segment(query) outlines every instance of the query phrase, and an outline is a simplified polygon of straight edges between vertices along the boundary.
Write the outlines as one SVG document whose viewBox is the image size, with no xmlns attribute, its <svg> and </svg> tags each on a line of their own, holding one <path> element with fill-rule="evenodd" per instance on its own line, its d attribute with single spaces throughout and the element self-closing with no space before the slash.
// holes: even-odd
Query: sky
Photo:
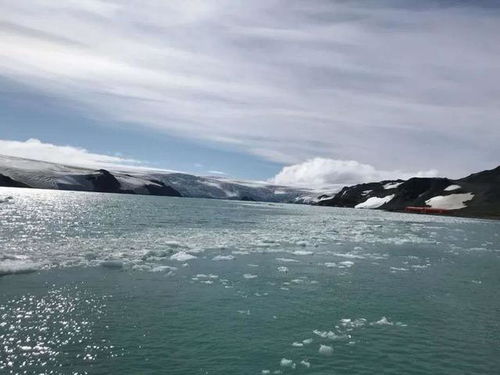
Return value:
<svg viewBox="0 0 500 375">
<path fill-rule="evenodd" d="M 217 0 L 121 1 L 87 0 L 0 0 L 0 154 L 92 166 L 100 163 L 154 167 L 205 175 L 212 174 L 312 187 L 416 176 L 462 177 L 475 171 L 496 167 L 500 162 L 500 1 L 477 0 L 404 0 L 354 1 L 336 0 Z"/>
</svg>

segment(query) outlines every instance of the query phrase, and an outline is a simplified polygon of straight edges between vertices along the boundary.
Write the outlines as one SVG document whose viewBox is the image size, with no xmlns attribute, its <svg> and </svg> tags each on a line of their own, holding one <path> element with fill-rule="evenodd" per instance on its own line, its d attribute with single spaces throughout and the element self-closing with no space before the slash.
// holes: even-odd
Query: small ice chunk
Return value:
<svg viewBox="0 0 500 375">
<path fill-rule="evenodd" d="M 197 258 L 197 257 L 191 254 L 181 251 L 177 253 L 172 255 L 170 258 L 172 260 L 183 262 Z"/>
<path fill-rule="evenodd" d="M 263 375 L 267 375 L 271 373 L 271 371 L 267 369 L 265 369 L 261 371 L 261 374 Z"/>
<path fill-rule="evenodd" d="M 232 255 L 218 255 L 214 257 L 211 259 L 214 261 L 224 261 L 233 260 L 236 258 Z"/>
<path fill-rule="evenodd" d="M 35 272 L 39 269 L 41 265 L 30 261 L 7 260 L 5 261 L 0 261 L 0 276 L 10 275 L 11 274 L 19 274 Z"/>
<path fill-rule="evenodd" d="M 258 275 L 252 274 L 247 274 L 249 273 L 245 274 L 242 276 L 246 279 L 253 279 L 258 277 Z"/>
<path fill-rule="evenodd" d="M 350 261 L 343 261 L 338 263 L 343 267 L 349 268 L 353 266 L 354 264 L 354 262 Z"/>
<path fill-rule="evenodd" d="M 289 269 L 287 268 L 289 267 L 281 266 L 276 269 L 280 272 L 287 273 Z"/>
<path fill-rule="evenodd" d="M 326 356 L 331 356 L 333 353 L 333 347 L 327 345 L 323 345 L 321 344 L 318 351 L 319 353 L 320 354 Z"/>
<path fill-rule="evenodd" d="M 338 265 L 334 262 L 328 262 L 324 263 L 325 266 L 329 268 L 333 268 L 337 266 Z"/>
<path fill-rule="evenodd" d="M 393 325 L 394 323 L 389 321 L 384 315 L 380 320 L 377 321 L 372 323 L 372 325 Z"/>
<path fill-rule="evenodd" d="M 174 271 L 178 268 L 165 265 L 160 265 L 162 266 L 156 266 L 151 268 L 150 272 L 157 272 L 170 271 Z"/>
<path fill-rule="evenodd" d="M 278 261 L 287 263 L 294 262 L 299 262 L 298 260 L 290 258 L 276 258 L 277 261 L 278 259 Z"/>
<path fill-rule="evenodd" d="M 292 359 L 282 358 L 280 362 L 280 366 L 283 367 L 295 368 L 296 366 Z"/>
<path fill-rule="evenodd" d="M 308 345 L 312 343 L 313 341 L 313 339 L 311 338 L 307 339 L 304 339 L 302 342 L 306 345 Z"/>
<path fill-rule="evenodd" d="M 302 365 L 307 368 L 310 368 L 311 365 L 309 361 L 303 360 L 299 363 Z"/>
<path fill-rule="evenodd" d="M 302 250 L 298 250 L 293 252 L 294 255 L 310 255 L 314 253 L 311 251 Z"/>
<path fill-rule="evenodd" d="M 303 343 L 295 342 L 293 342 L 292 345 L 294 347 L 303 347 L 304 345 Z"/>
</svg>

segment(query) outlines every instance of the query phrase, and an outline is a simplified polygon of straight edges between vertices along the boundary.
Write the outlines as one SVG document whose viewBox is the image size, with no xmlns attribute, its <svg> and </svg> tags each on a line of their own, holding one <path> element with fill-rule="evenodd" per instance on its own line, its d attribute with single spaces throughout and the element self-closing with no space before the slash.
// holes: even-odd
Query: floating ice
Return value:
<svg viewBox="0 0 500 375">
<path fill-rule="evenodd" d="M 310 368 L 311 365 L 310 362 L 306 361 L 307 360 L 303 360 L 299 363 L 302 365 L 307 368 Z"/>
<path fill-rule="evenodd" d="M 212 260 L 217 261 L 224 261 L 233 260 L 236 258 L 232 255 L 218 255 L 214 257 L 213 256 Z"/>
<path fill-rule="evenodd" d="M 281 266 L 276 269 L 280 272 L 287 273 L 289 269 L 287 268 L 289 267 Z"/>
<path fill-rule="evenodd" d="M 313 341 L 313 339 L 311 338 L 307 339 L 304 339 L 302 342 L 306 345 L 308 345 L 312 343 Z"/>
<path fill-rule="evenodd" d="M 284 367 L 295 368 L 296 366 L 296 364 L 290 359 L 282 358 L 280 362 L 280 366 Z"/>
<path fill-rule="evenodd" d="M 12 260 L 5 260 L 0 262 L 0 276 L 3 276 L 13 274 L 18 274 L 36 272 L 41 266 L 40 264 L 34 263 L 30 261 Z"/>
<path fill-rule="evenodd" d="M 249 273 L 245 274 L 242 276 L 246 279 L 253 279 L 258 277 L 258 275 L 252 274 L 247 274 Z"/>
<path fill-rule="evenodd" d="M 303 343 L 295 342 L 293 342 L 292 345 L 294 347 L 303 347 L 304 345 Z"/>
<path fill-rule="evenodd" d="M 334 262 L 328 262 L 324 263 L 325 266 L 329 268 L 333 268 L 337 266 L 338 265 Z"/>
<path fill-rule="evenodd" d="M 298 260 L 290 258 L 276 258 L 277 261 L 278 259 L 278 261 L 287 263 L 292 262 L 299 262 Z"/>
<path fill-rule="evenodd" d="M 319 353 L 320 354 L 326 356 L 331 356 L 333 353 L 333 347 L 327 345 L 323 345 L 321 344 L 318 351 Z"/>
<path fill-rule="evenodd" d="M 160 265 L 162 266 L 158 266 L 152 267 L 150 271 L 153 272 L 159 272 L 170 271 L 174 271 L 178 268 L 165 265 Z"/>
<path fill-rule="evenodd" d="M 361 327 L 365 325 L 367 321 L 365 318 L 360 318 L 352 320 L 353 319 L 346 319 L 342 319 L 341 318 L 340 323 L 343 327 L 352 328 L 356 328 Z"/>
<path fill-rule="evenodd" d="M 408 268 L 398 267 L 390 267 L 390 270 L 393 271 L 408 271 Z"/>
<path fill-rule="evenodd" d="M 391 325 L 391 327 L 394 323 L 389 321 L 384 315 L 381 319 L 375 322 L 371 323 L 371 325 Z"/>
<path fill-rule="evenodd" d="M 293 252 L 294 255 L 310 255 L 314 253 L 311 251 L 302 250 L 298 250 Z"/>
<path fill-rule="evenodd" d="M 263 375 L 267 375 L 271 373 L 271 371 L 269 370 L 265 369 L 261 371 L 261 374 Z"/>
<path fill-rule="evenodd" d="M 340 267 L 343 268 L 349 268 L 353 266 L 354 264 L 354 262 L 350 261 L 341 261 L 343 262 L 339 262 Z"/>
<path fill-rule="evenodd" d="M 169 259 L 174 260 L 182 262 L 189 260 L 191 260 L 197 258 L 197 257 L 191 254 L 181 251 L 177 253 L 172 255 Z"/>
</svg>

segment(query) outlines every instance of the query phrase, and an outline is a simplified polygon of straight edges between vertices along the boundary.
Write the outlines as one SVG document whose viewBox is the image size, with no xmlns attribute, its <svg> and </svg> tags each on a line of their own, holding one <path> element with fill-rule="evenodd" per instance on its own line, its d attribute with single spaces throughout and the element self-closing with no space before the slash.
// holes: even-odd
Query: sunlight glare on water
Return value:
<svg viewBox="0 0 500 375">
<path fill-rule="evenodd" d="M 496 317 L 500 309 L 498 287 L 500 280 L 500 223 L 494 221 L 296 205 L 2 188 L 0 192 L 0 373 L 93 374 L 111 373 L 130 374 L 271 374 L 275 373 L 318 374 L 497 374 L 500 369 L 500 329 Z"/>
</svg>

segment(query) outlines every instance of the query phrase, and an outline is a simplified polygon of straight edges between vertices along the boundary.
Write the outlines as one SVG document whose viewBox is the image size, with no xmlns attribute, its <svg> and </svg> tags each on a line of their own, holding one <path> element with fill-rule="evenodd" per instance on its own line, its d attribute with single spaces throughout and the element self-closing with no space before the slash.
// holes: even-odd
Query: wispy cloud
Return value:
<svg viewBox="0 0 500 375">
<path fill-rule="evenodd" d="M 480 1 L 418 2 L 388 0 L 375 2 L 315 0 L 304 2 L 258 0 L 241 3 L 230 0 L 214 1 L 63 1 L 34 0 L 30 1 L 3 1 L 0 6 L 0 74 L 74 106 L 81 106 L 89 115 L 151 128 L 185 138 L 199 139 L 282 163 L 299 163 L 316 156 L 338 160 L 358 160 L 388 169 L 418 170 L 433 167 L 454 174 L 483 167 L 499 159 L 500 77 L 500 13 L 494 2 Z"/>
<path fill-rule="evenodd" d="M 222 171 L 216 170 L 210 170 L 206 172 L 210 173 L 208 174 L 215 175 L 226 175 L 228 174 Z"/>
</svg>

